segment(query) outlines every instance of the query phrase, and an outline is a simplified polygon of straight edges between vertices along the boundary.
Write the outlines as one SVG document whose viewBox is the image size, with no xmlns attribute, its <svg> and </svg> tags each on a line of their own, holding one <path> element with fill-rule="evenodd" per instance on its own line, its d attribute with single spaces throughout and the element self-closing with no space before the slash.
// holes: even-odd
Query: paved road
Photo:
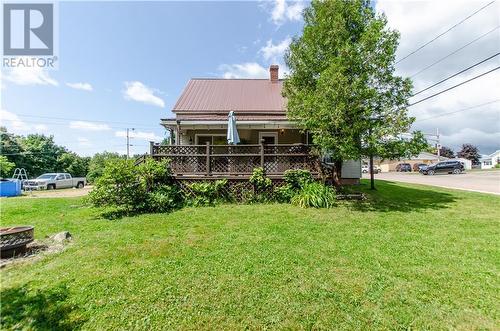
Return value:
<svg viewBox="0 0 500 331">
<path fill-rule="evenodd" d="M 431 176 L 426 176 L 414 173 L 400 173 L 394 172 L 386 173 L 382 173 L 375 175 L 375 179 L 380 179 L 394 181 L 421 184 L 430 185 L 448 188 L 458 189 L 488 193 L 500 195 L 500 171 L 473 171 L 457 175 L 452 175 L 442 174 Z M 368 174 L 363 174 L 363 178 L 369 178 Z"/>
</svg>

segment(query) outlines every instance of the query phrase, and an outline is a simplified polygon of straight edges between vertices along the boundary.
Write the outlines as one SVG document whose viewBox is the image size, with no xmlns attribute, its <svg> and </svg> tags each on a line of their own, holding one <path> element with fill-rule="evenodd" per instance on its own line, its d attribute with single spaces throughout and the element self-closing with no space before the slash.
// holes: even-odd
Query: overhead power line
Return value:
<svg viewBox="0 0 500 331">
<path fill-rule="evenodd" d="M 147 128 L 159 128 L 160 126 L 137 125 L 136 123 L 126 122 L 109 121 L 97 120 L 92 120 L 73 118 L 60 117 L 42 116 L 35 115 L 21 114 L 15 114 L 18 116 L 25 117 L 40 118 L 57 120 L 78 121 L 94 123 L 112 124 L 131 125 L 135 125 L 136 127 Z M 122 128 L 127 128 L 125 127 L 119 127 Z M 50 121 L 49 123 L 46 124 L 50 124 Z"/>
<path fill-rule="evenodd" d="M 465 72 L 489 60 L 499 55 L 500 55 L 500 52 L 497 53 L 493 55 L 462 70 L 438 82 L 419 91 L 413 94 L 412 97 L 417 95 L 440 84 Z"/>
<path fill-rule="evenodd" d="M 409 77 L 412 78 L 425 71 L 429 69 L 435 65 L 441 62 L 460 51 L 470 45 L 481 39 L 491 33 L 500 28 L 500 25 L 485 33 L 471 41 L 459 48 L 443 57 L 427 66 L 418 71 Z"/>
<path fill-rule="evenodd" d="M 448 88 L 432 95 L 425 98 L 419 100 L 407 106 L 409 107 L 413 106 L 424 101 L 429 99 L 446 92 L 462 85 L 481 77 L 490 73 L 496 70 L 500 69 L 500 65 L 490 70 L 479 75 L 473 77 L 465 81 Z"/>
<path fill-rule="evenodd" d="M 495 2 L 496 1 L 491 1 L 491 2 L 482 7 L 471 14 L 445 31 L 419 47 L 402 58 L 397 61 L 396 64 L 397 64 L 414 54 L 433 42 L 439 38 L 452 30 L 456 27 L 463 23 L 481 11 Z"/>
<path fill-rule="evenodd" d="M 478 108 L 491 104 L 495 103 L 500 101 L 500 99 L 496 99 L 496 100 L 491 101 L 477 105 L 469 107 L 454 111 L 445 113 L 443 113 L 433 116 L 417 120 L 414 123 L 420 122 L 432 119 L 449 115 L 465 111 Z"/>
</svg>

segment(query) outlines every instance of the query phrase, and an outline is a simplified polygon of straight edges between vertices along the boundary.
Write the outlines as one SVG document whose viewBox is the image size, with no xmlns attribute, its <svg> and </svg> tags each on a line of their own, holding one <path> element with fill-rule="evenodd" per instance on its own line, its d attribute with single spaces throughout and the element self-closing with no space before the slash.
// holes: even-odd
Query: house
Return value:
<svg viewBox="0 0 500 331">
<path fill-rule="evenodd" d="M 483 155 L 481 159 L 480 160 L 481 169 L 490 169 L 494 167 L 498 164 L 500 164 L 500 150 L 496 150 L 495 152 L 489 155 Z"/>
<path fill-rule="evenodd" d="M 170 133 L 171 140 L 169 145 L 151 145 L 151 154 L 171 158 L 174 175 L 194 178 L 207 177 L 248 176 L 255 167 L 262 166 L 269 176 L 280 177 L 288 169 L 306 169 L 317 173 L 318 157 L 311 154 L 312 148 L 310 135 L 299 130 L 295 124 L 286 118 L 286 99 L 282 96 L 283 80 L 278 78 L 279 66 L 270 65 L 268 79 L 237 79 L 195 78 L 190 80 L 172 110 L 176 117 L 161 119 L 161 123 Z M 343 164 L 342 175 L 344 183 L 358 183 L 361 176 L 361 168 L 360 161 L 348 161 Z M 240 145 L 228 145 L 226 140 L 228 117 L 230 110 L 235 113 L 238 133 L 240 138 Z"/>
</svg>

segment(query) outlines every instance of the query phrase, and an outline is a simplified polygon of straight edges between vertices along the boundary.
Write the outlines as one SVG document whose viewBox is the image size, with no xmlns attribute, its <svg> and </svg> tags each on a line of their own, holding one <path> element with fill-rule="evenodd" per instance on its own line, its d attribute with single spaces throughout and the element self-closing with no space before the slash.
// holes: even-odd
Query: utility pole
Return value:
<svg viewBox="0 0 500 331">
<path fill-rule="evenodd" d="M 135 131 L 134 130 L 136 129 L 134 128 L 126 128 L 126 132 L 127 146 L 127 159 L 129 159 L 130 148 L 131 144 L 130 143 L 130 139 L 129 130 Z"/>
<path fill-rule="evenodd" d="M 440 150 L 441 146 L 440 141 L 439 130 L 440 129 L 436 128 L 436 135 L 437 147 L 437 151 L 438 161 L 440 158 Z"/>
<path fill-rule="evenodd" d="M 438 160 L 440 157 L 440 148 L 441 150 L 440 137 L 439 130 L 440 129 L 436 128 L 436 134 L 427 133 L 424 133 L 425 136 L 432 137 L 427 139 L 434 142 L 436 147 Z"/>
</svg>

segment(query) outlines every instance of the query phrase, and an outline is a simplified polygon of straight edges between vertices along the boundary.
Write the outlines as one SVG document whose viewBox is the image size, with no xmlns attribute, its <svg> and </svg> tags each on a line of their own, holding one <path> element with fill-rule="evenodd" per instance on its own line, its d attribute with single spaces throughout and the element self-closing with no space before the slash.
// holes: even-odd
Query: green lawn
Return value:
<svg viewBox="0 0 500 331">
<path fill-rule="evenodd" d="M 96 211 L 83 205 L 82 199 L 42 199 L 14 198 L 1 200 L 3 226 L 14 224 L 34 224 L 37 238 L 63 230 L 71 231 L 75 239 L 68 249 L 33 262 L 2 268 L 1 317 L 2 329 L 145 329 L 367 329 L 500 329 L 500 248 L 499 223 L 500 197 L 491 195 L 377 181 L 379 190 L 366 202 L 347 202 L 329 210 L 302 209 L 289 205 L 226 205 L 210 208 L 188 208 L 169 214 L 145 215 L 110 221 L 98 218 Z"/>
</svg>

